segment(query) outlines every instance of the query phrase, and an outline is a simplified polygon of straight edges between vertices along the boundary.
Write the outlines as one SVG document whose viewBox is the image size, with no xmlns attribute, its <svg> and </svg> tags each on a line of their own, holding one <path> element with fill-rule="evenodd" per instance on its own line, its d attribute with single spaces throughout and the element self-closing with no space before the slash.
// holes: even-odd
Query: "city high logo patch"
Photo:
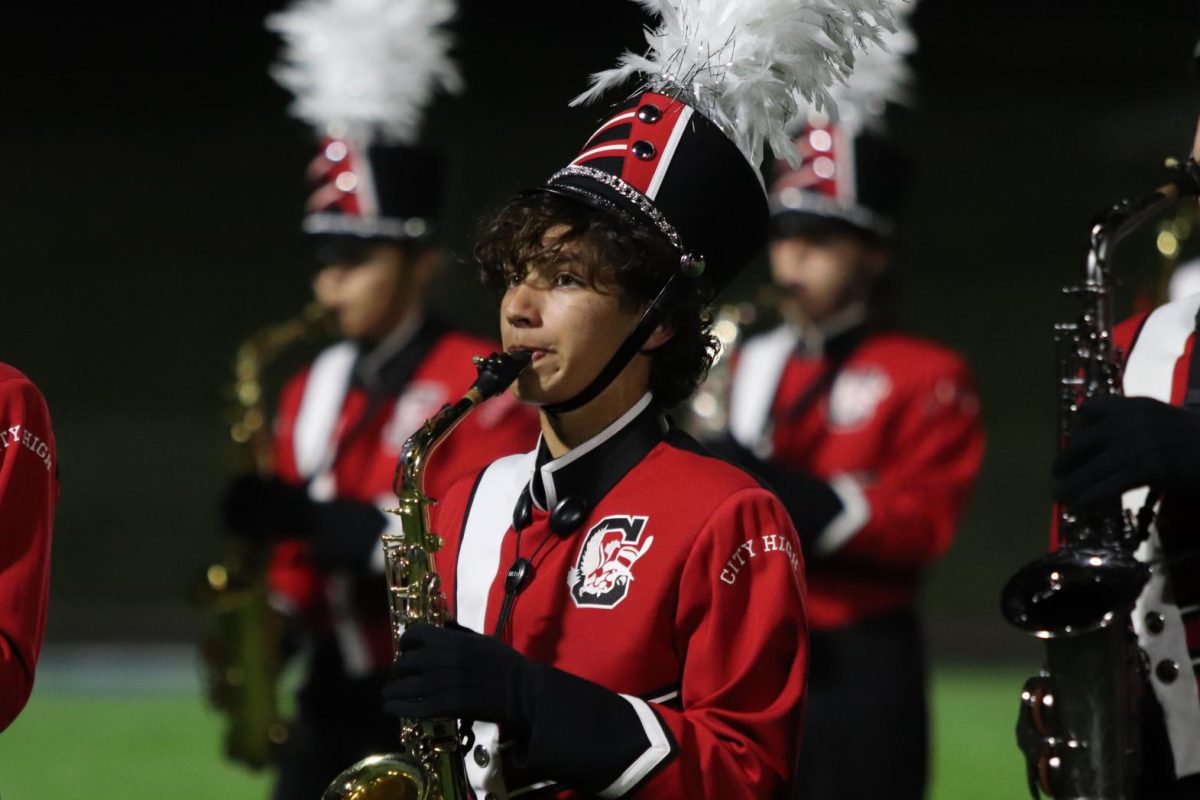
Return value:
<svg viewBox="0 0 1200 800">
<path fill-rule="evenodd" d="M 582 542 L 574 567 L 568 573 L 569 590 L 575 605 L 581 608 L 613 608 L 626 598 L 633 579 L 633 565 L 651 547 L 654 536 L 642 536 L 649 517 L 643 516 L 610 516 L 602 519 L 588 531 Z"/>
<path fill-rule="evenodd" d="M 880 404 L 890 395 L 892 387 L 889 376 L 876 366 L 856 369 L 845 369 L 837 378 L 831 390 L 828 405 L 828 418 L 831 426 L 842 430 L 859 428 L 869 422 Z"/>
</svg>

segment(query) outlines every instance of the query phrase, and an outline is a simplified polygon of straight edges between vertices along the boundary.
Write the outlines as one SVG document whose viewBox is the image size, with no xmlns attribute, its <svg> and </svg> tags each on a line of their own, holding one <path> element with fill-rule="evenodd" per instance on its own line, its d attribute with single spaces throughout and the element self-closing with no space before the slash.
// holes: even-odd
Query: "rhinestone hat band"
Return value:
<svg viewBox="0 0 1200 800">
<path fill-rule="evenodd" d="M 681 238 L 676 230 L 661 212 L 640 192 L 613 174 L 590 167 L 576 165 L 563 168 L 550 177 L 548 184 L 553 184 L 561 178 L 568 176 L 579 176 L 591 179 L 607 186 L 632 203 L 662 232 L 675 247 L 681 251 L 685 250 Z"/>
<path fill-rule="evenodd" d="M 385 237 L 398 240 L 412 240 L 430 237 L 434 232 L 434 225 L 431 219 L 416 217 L 403 218 L 361 217 L 332 213 L 319 213 L 308 215 L 303 221 L 302 229 L 306 234 L 349 235 L 363 237 Z"/>
</svg>

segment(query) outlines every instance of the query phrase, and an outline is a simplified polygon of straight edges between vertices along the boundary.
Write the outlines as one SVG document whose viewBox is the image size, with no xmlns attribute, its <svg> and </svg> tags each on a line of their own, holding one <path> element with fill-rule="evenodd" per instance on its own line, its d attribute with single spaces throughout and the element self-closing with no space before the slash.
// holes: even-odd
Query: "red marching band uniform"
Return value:
<svg viewBox="0 0 1200 800">
<path fill-rule="evenodd" d="M 276 461 L 279 477 L 296 484 L 307 483 L 313 500 L 350 499 L 386 508 L 395 504 L 393 481 L 401 444 L 445 403 L 457 398 L 476 376 L 471 357 L 495 351 L 496 345 L 476 336 L 436 328 L 436 323 L 425 321 L 407 347 L 426 351 L 401 390 L 380 401 L 351 379 L 358 348 L 348 341 L 329 348 L 289 382 L 282 393 L 276 418 Z M 383 597 L 368 614 L 354 608 L 347 580 L 314 567 L 304 540 L 286 540 L 276 544 L 268 578 L 275 603 L 287 611 L 300 614 L 336 635 L 348 675 L 361 675 L 385 669 L 392 659 L 392 641 Z M 441 449 L 428 474 L 429 496 L 439 499 L 458 478 L 503 455 L 524 450 L 537 438 L 536 419 L 507 394 L 486 402 Z M 372 563 L 373 572 L 382 575 L 383 565 L 381 549 Z"/>
<path fill-rule="evenodd" d="M 481 633 L 493 633 L 505 596 L 505 572 L 519 555 L 530 556 L 536 577 L 516 599 L 506 626 L 509 643 L 524 655 L 616 691 L 634 705 L 649 745 L 601 796 L 758 798 L 777 796 L 788 780 L 799 720 L 806 657 L 803 564 L 793 528 L 779 501 L 746 473 L 701 451 L 687 436 L 669 428 L 649 394 L 610 427 L 557 461 L 544 448 L 499 460 L 480 473 L 457 484 L 434 510 L 435 527 L 446 539 L 437 563 L 457 622 Z M 572 730 L 529 741 L 521 770 L 505 759 L 505 739 L 493 724 L 475 723 L 475 742 L 482 755 L 467 759 L 468 776 L 479 797 L 541 790 L 534 796 L 573 798 L 589 796 L 539 780 L 538 768 L 553 762 L 559 748 L 570 746 Z M 578 531 L 562 536 L 551 529 L 550 512 L 566 497 L 583 499 L 590 510 Z M 519 552 L 512 510 L 524 491 L 532 494 L 532 519 L 521 531 Z"/>
<path fill-rule="evenodd" d="M 880 614 L 911 607 L 923 571 L 941 557 L 949 547 L 981 460 L 984 446 L 976 391 L 965 362 L 956 353 L 934 342 L 892 331 L 867 335 L 840 366 L 829 390 L 793 414 L 798 403 L 830 367 L 828 355 L 816 347 L 807 351 L 795 330 L 786 326 L 748 341 L 736 358 L 729 424 L 735 439 L 767 456 L 771 461 L 830 482 L 843 507 L 812 539 L 813 560 L 808 566 L 810 624 L 815 631 L 835 629 Z"/>
<path fill-rule="evenodd" d="M 44 634 L 48 594 L 51 542 L 55 506 L 59 491 L 56 444 L 46 403 L 36 386 L 21 372 L 0 362 L 0 732 L 10 725 L 25 705 L 32 690 L 36 666 Z"/>
</svg>

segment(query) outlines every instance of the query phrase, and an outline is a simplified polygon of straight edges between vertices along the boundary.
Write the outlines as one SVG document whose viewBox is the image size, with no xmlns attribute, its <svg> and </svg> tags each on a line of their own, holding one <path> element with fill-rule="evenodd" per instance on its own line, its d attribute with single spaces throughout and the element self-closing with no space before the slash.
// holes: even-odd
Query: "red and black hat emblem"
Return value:
<svg viewBox="0 0 1200 800">
<path fill-rule="evenodd" d="M 876 134 L 822 121 L 805 124 L 794 142 L 803 160 L 798 168 L 778 161 L 769 194 L 772 234 L 786 236 L 800 232 L 805 226 L 825 220 L 840 221 L 875 234 L 890 236 L 903 192 L 906 174 L 906 163 L 897 150 Z"/>
<path fill-rule="evenodd" d="M 401 241 L 429 239 L 436 232 L 444 183 L 444 160 L 434 151 L 422 147 L 376 145 L 361 147 L 349 139 L 325 138 L 318 154 L 309 165 L 308 179 L 315 187 L 308 200 L 303 226 L 304 232 L 317 235 L 347 235 L 355 237 Z"/>
<path fill-rule="evenodd" d="M 644 92 L 620 109 L 594 132 L 575 159 L 552 176 L 545 189 L 603 209 L 619 212 L 657 230 L 680 250 L 685 270 L 689 264 L 702 268 L 704 280 L 718 292 L 755 253 L 765 238 L 767 211 L 765 192 L 756 171 L 733 142 L 704 116 L 682 100 L 653 92 Z"/>
</svg>

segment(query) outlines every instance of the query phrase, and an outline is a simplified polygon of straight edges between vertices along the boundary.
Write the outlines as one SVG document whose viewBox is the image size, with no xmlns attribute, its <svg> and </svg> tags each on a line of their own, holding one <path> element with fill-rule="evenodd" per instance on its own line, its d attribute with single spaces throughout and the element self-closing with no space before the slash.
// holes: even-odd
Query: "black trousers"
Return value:
<svg viewBox="0 0 1200 800">
<path fill-rule="evenodd" d="M 341 771 L 367 755 L 394 751 L 399 741 L 399 721 L 382 713 L 382 687 L 387 674 L 379 674 L 360 679 L 347 677 L 335 644 L 328 640 L 318 645 L 310 673 L 298 696 L 298 714 L 280 758 L 280 771 L 272 796 L 273 800 L 315 800 Z"/>
<path fill-rule="evenodd" d="M 829 632 L 816 632 L 811 635 L 807 712 L 793 795 L 797 800 L 920 800 L 925 792 L 928 755 L 928 726 L 925 665 L 922 640 L 915 612 L 908 610 Z"/>
</svg>

